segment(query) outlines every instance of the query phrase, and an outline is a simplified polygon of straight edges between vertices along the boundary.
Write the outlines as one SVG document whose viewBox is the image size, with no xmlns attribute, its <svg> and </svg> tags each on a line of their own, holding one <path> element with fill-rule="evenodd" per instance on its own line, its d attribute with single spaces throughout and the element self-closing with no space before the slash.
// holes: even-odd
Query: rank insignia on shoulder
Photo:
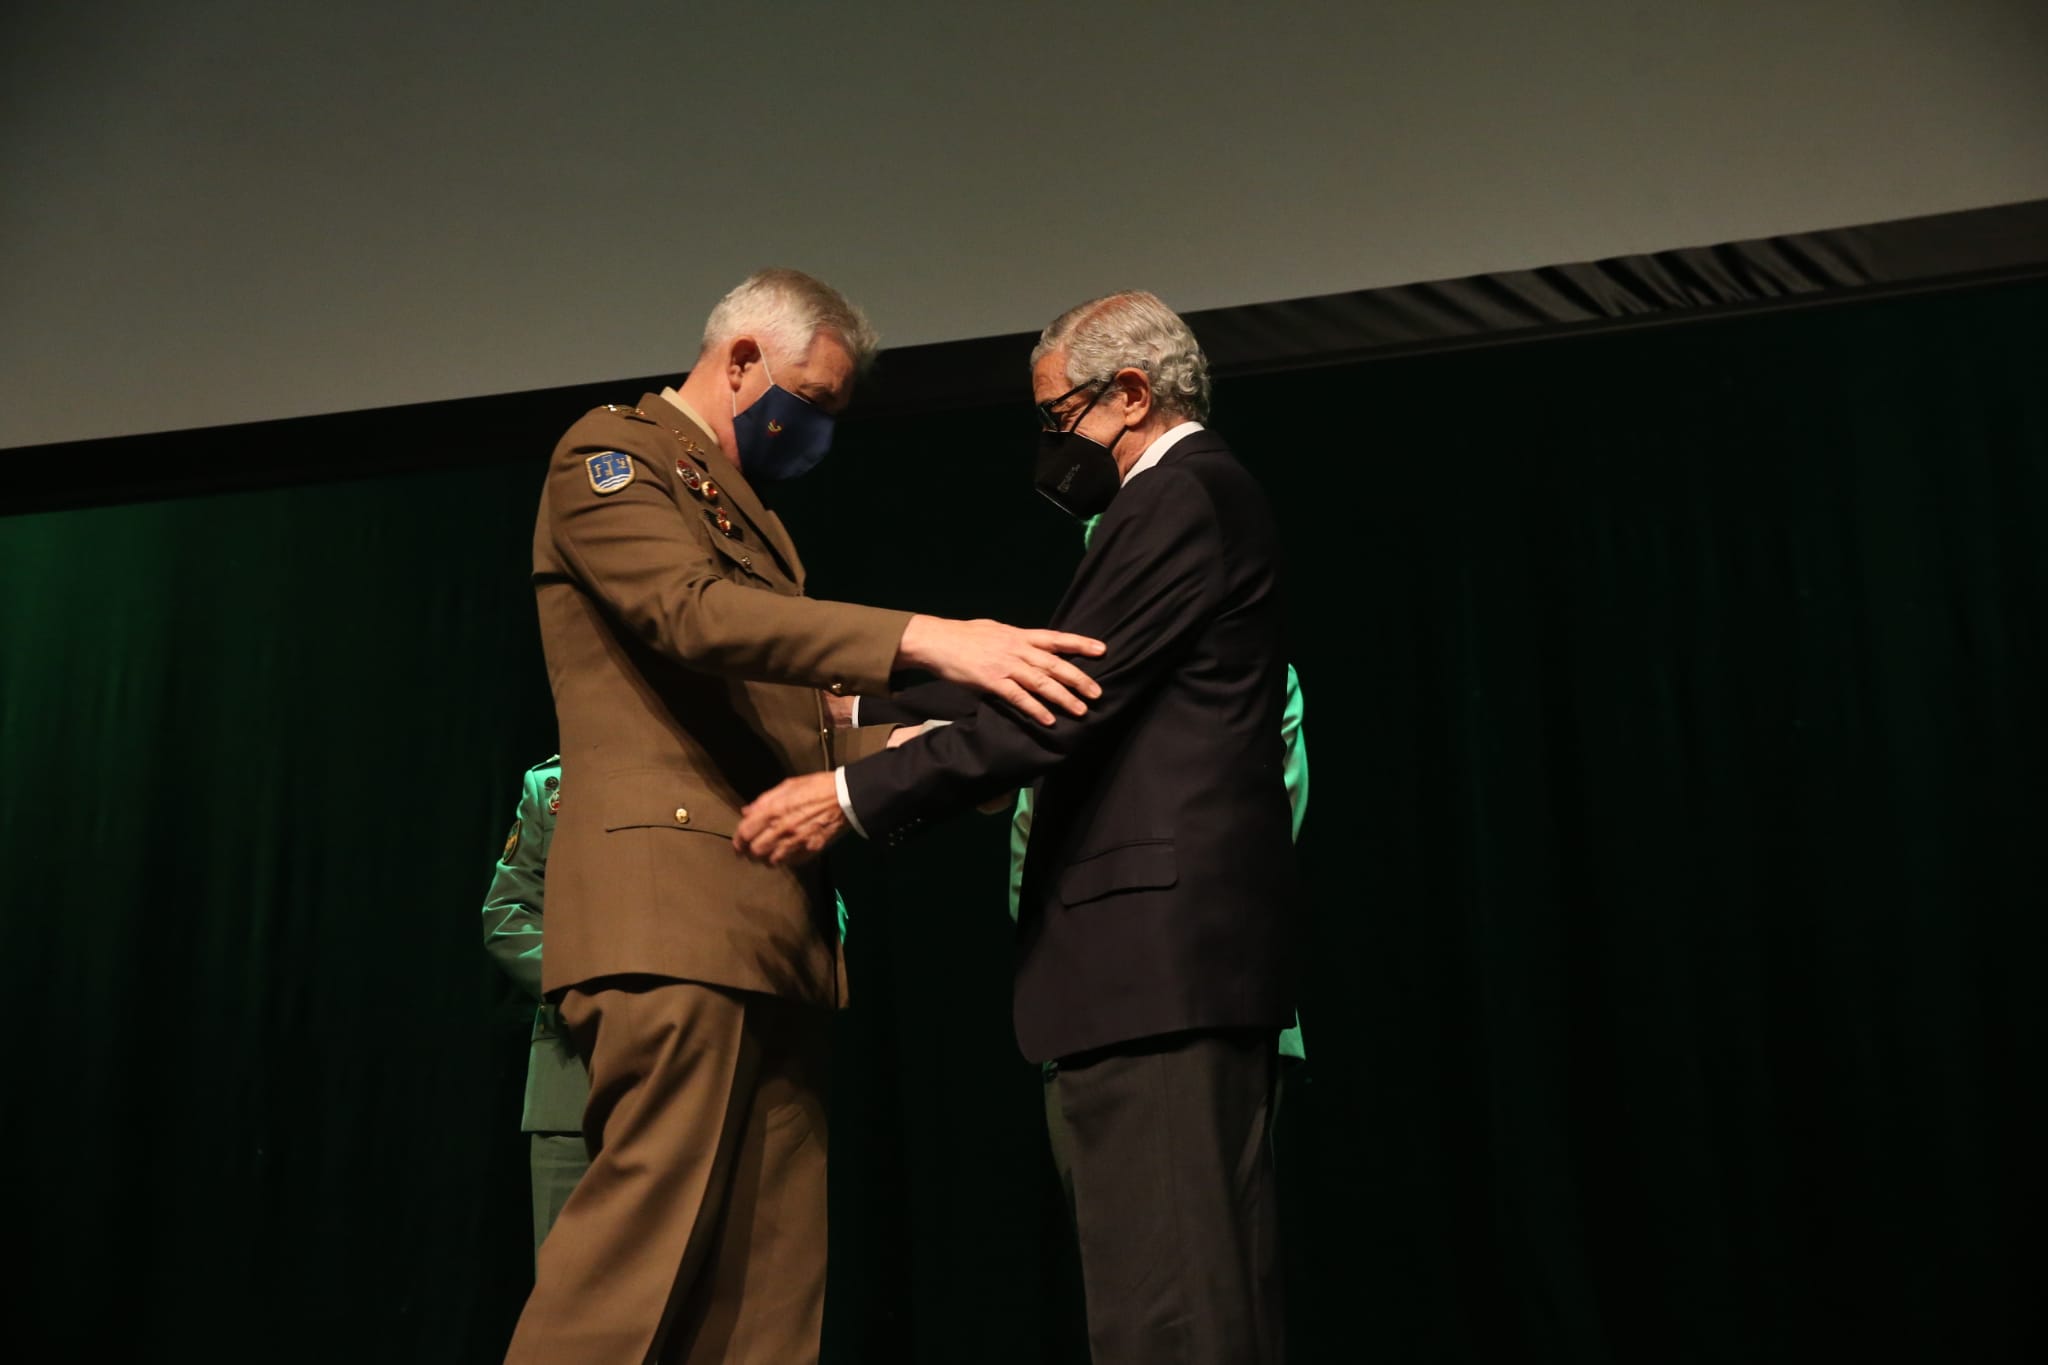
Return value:
<svg viewBox="0 0 2048 1365">
<path fill-rule="evenodd" d="M 501 857 L 501 861 L 509 863 L 517 853 L 520 846 L 522 834 L 522 822 L 516 818 L 507 838 Z"/>
<path fill-rule="evenodd" d="M 585 462 L 591 488 L 600 495 L 610 495 L 629 485 L 636 475 L 631 456 L 623 451 L 612 450 L 590 455 Z"/>
<path fill-rule="evenodd" d="M 645 417 L 638 407 L 619 404 L 603 404 L 603 410 L 614 415 L 629 415 L 637 417 Z"/>
</svg>

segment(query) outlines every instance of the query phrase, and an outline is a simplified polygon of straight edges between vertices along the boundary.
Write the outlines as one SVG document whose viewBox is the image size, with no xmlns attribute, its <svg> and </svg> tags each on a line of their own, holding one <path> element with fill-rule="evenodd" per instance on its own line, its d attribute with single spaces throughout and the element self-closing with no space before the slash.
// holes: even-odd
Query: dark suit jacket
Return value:
<svg viewBox="0 0 2048 1365">
<path fill-rule="evenodd" d="M 1040 725 L 1003 706 L 979 703 L 954 725 L 847 767 L 852 813 L 870 837 L 896 843 L 927 821 L 1040 781 L 1020 907 L 1015 1019 L 1019 1044 L 1028 1059 L 1044 1060 L 1145 1037 L 1204 1028 L 1286 1026 L 1292 1019 L 1297 894 L 1281 736 L 1286 680 L 1277 532 L 1264 493 L 1217 436 L 1204 430 L 1186 437 L 1116 494 L 1051 624 L 1106 641 L 1104 657 L 1079 662 L 1104 688 L 1086 717 Z"/>
</svg>

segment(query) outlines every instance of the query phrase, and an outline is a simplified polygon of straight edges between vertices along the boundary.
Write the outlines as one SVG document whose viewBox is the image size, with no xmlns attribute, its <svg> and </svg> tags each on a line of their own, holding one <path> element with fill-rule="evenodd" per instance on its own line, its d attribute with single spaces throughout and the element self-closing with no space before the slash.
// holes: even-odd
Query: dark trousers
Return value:
<svg viewBox="0 0 2048 1365">
<path fill-rule="evenodd" d="M 825 1283 L 827 1130 L 823 1099 L 830 1013 L 788 1001 L 659 978 L 611 978 L 570 989 L 561 1015 L 589 1062 L 592 1084 L 585 1122 L 592 1158 L 539 1251 L 536 1281 L 507 1356 L 508 1365 L 646 1365 L 652 1362 L 800 1365 L 817 1360 Z"/>
<path fill-rule="evenodd" d="M 1271 1130 L 1278 1075 L 1275 1036 L 1271 1031 L 1234 1031 L 1149 1039 L 1062 1060 L 1049 1070 L 1046 1087 L 1048 1131 L 1076 1224 L 1093 1365 L 1279 1365 L 1285 1351 Z"/>
</svg>

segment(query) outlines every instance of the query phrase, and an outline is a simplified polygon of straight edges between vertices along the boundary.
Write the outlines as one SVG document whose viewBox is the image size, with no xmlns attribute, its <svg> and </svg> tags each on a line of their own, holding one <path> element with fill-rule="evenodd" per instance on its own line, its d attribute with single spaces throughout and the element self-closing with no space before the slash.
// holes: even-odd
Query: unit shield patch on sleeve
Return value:
<svg viewBox="0 0 2048 1365">
<path fill-rule="evenodd" d="M 587 458 L 586 466 L 591 488 L 600 495 L 610 495 L 629 485 L 635 477 L 635 469 L 630 455 L 622 451 L 612 450 L 598 453 Z"/>
</svg>

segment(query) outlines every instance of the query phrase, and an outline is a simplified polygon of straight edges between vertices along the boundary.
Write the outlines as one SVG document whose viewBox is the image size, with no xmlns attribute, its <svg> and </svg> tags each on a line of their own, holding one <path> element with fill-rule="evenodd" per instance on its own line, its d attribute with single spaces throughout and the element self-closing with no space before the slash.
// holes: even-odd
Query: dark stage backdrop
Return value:
<svg viewBox="0 0 2048 1365">
<path fill-rule="evenodd" d="M 2030 1361 L 2048 1349 L 2042 1324 L 2048 844 L 2048 286 L 2026 285 L 1226 381 L 1215 417 L 1274 491 L 1287 532 L 1315 790 L 1305 842 L 1316 953 L 1303 1009 L 1311 1060 L 1281 1119 L 1295 1358 L 1304 1361 Z M 566 412 L 547 430 L 422 424 L 418 450 L 490 442 L 501 462 L 439 473 L 0 520 L 0 850 L 10 1006 L 4 1117 L 15 1151 L 11 1338 L 50 1358 L 493 1361 L 527 1287 L 528 1229 L 518 1110 L 526 1012 L 481 956 L 477 909 L 525 767 L 554 747 L 525 566 L 539 471 Z M 856 1002 L 838 1031 L 829 1360 L 851 1363 L 1078 1360 L 1034 1076 L 1008 1040 L 1003 822 L 970 816 L 891 856 L 846 850 Z M 820 593 L 946 612 L 1042 619 L 1079 552 L 1074 529 L 1028 491 L 1023 356 L 1017 403 L 848 423 L 836 456 L 785 499 Z"/>
</svg>

